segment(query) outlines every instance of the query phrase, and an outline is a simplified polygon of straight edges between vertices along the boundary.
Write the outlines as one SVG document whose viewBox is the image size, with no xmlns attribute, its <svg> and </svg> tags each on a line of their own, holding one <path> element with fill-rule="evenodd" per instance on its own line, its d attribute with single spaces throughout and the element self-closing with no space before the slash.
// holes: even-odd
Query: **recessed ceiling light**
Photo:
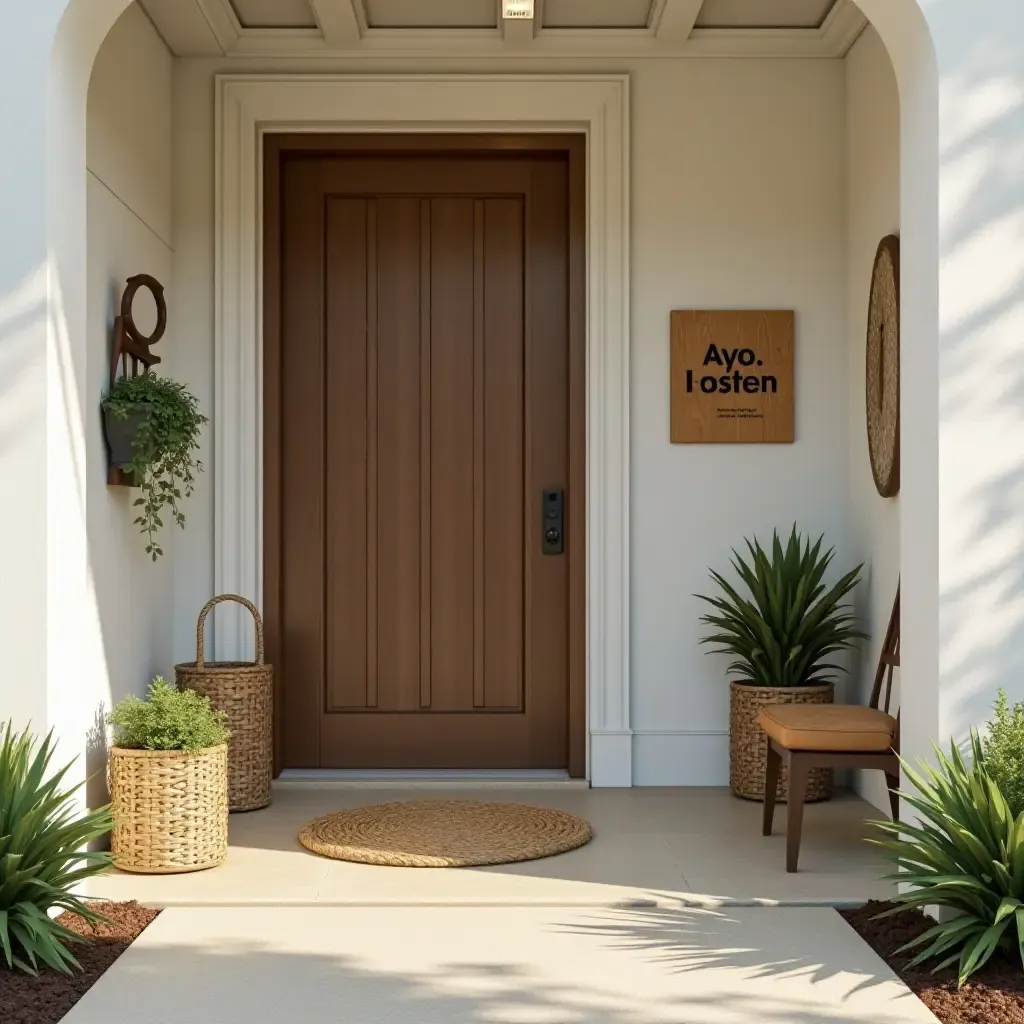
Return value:
<svg viewBox="0 0 1024 1024">
<path fill-rule="evenodd" d="M 530 20 L 534 18 L 534 0 L 503 0 L 503 18 L 507 20 Z"/>
</svg>

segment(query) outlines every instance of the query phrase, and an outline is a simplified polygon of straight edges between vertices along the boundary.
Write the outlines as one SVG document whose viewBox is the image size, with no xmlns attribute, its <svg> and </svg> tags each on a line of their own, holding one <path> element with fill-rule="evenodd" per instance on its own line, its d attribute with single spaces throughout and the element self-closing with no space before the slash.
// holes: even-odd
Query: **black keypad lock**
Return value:
<svg viewBox="0 0 1024 1024">
<path fill-rule="evenodd" d="M 546 555 L 560 555 L 564 553 L 565 539 L 565 498 L 563 489 L 544 489 L 542 496 L 542 524 L 541 528 L 542 544 L 542 552 Z"/>
</svg>

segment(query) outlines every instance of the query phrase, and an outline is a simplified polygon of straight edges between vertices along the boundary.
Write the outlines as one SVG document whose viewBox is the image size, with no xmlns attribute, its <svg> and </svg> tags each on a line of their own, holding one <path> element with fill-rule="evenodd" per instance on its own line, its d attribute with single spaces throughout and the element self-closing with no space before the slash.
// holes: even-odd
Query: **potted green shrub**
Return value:
<svg viewBox="0 0 1024 1024">
<path fill-rule="evenodd" d="M 151 685 L 146 701 L 132 695 L 116 705 L 107 720 L 114 729 L 114 744 L 110 752 L 110 784 L 113 821 L 111 848 L 117 869 L 139 873 L 162 874 L 203 870 L 223 863 L 227 853 L 228 805 L 227 742 L 226 716 L 212 707 L 209 699 L 189 690 L 179 690 L 158 676 Z"/>
<path fill-rule="evenodd" d="M 822 553 L 823 536 L 813 545 L 794 528 L 784 548 L 776 531 L 769 551 L 756 540 L 746 540 L 749 561 L 733 550 L 733 566 L 741 581 L 735 587 L 717 571 L 710 574 L 722 593 L 713 597 L 697 596 L 714 609 L 700 621 L 714 630 L 700 641 L 733 658 L 726 675 L 735 676 L 730 685 L 730 787 L 736 796 L 763 801 L 767 751 L 766 737 L 757 724 L 758 710 L 766 704 L 797 703 L 833 703 L 836 674 L 846 670 L 828 659 L 866 636 L 857 629 L 849 606 L 842 603 L 860 580 L 861 566 L 848 573 L 829 590 L 823 581 L 834 557 L 834 548 Z M 808 785 L 807 801 L 826 799 L 831 795 L 832 775 L 829 769 L 812 770 Z M 787 799 L 788 780 L 782 771 L 777 799 Z"/>
<path fill-rule="evenodd" d="M 93 923 L 102 919 L 75 893 L 79 883 L 108 869 L 110 854 L 85 851 L 85 846 L 109 833 L 111 821 L 108 807 L 81 814 L 75 796 L 81 785 L 68 788 L 62 783 L 71 765 L 54 772 L 50 766 L 55 747 L 51 732 L 40 744 L 28 730 L 16 734 L 10 721 L 0 741 L 0 977 L 6 968 L 35 975 L 43 965 L 68 975 L 78 964 L 68 945 L 84 940 L 60 924 L 55 912 L 70 911 Z"/>
<path fill-rule="evenodd" d="M 146 551 L 155 561 L 163 552 L 155 536 L 163 524 L 162 517 L 167 511 L 181 528 L 186 520 L 177 503 L 192 494 L 196 474 L 203 469 L 195 454 L 199 447 L 199 436 L 207 418 L 199 412 L 197 399 L 181 384 L 150 372 L 136 377 L 120 377 L 102 403 L 104 428 L 111 466 L 122 470 L 143 493 L 134 505 L 142 510 L 136 521 L 147 540 Z"/>
</svg>

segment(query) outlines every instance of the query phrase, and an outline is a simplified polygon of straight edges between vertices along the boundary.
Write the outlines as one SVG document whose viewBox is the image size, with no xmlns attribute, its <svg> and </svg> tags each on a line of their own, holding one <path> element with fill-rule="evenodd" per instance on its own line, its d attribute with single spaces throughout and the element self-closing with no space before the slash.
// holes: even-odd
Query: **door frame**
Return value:
<svg viewBox="0 0 1024 1024">
<path fill-rule="evenodd" d="M 595 787 L 632 785 L 632 731 L 630 727 L 629 577 L 629 78 L 618 75 L 229 75 L 216 77 L 216 211 L 214 466 L 214 579 L 216 591 L 247 594 L 272 615 L 264 587 L 265 476 L 263 362 L 265 250 L 263 147 L 266 137 L 280 134 L 395 135 L 488 135 L 494 137 L 577 134 L 585 138 L 586 243 L 585 406 L 585 577 L 579 602 L 583 640 L 579 662 L 580 719 L 585 775 Z M 250 630 L 241 615 L 224 614 L 214 627 L 215 657 L 235 660 L 251 647 Z"/>
<path fill-rule="evenodd" d="M 370 136 L 366 134 L 273 133 L 263 138 L 263 379 L 279 378 L 282 356 L 281 201 L 281 167 L 284 154 L 331 154 L 360 157 L 407 155 L 413 157 L 438 155 L 479 157 L 497 154 L 563 154 L 568 169 L 568 361 L 569 365 L 567 493 L 584 497 L 567 504 L 568 606 L 567 610 L 568 696 L 568 770 L 571 777 L 584 778 L 586 774 L 586 493 L 586 369 L 585 346 L 586 286 L 586 207 L 585 140 L 581 134 L 394 134 Z M 264 564 L 262 599 L 267 659 L 275 665 L 280 641 L 281 530 L 282 424 L 280 389 L 264 386 L 263 508 Z M 283 691 L 280 675 L 275 677 L 274 706 L 274 750 L 275 776 L 283 767 Z"/>
</svg>

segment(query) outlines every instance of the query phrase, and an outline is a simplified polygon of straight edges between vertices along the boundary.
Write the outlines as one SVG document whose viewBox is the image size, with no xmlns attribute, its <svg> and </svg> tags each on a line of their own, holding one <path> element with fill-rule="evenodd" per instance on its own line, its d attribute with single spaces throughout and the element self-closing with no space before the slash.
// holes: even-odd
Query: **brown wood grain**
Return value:
<svg viewBox="0 0 1024 1024">
<path fill-rule="evenodd" d="M 279 666 L 281 639 L 281 533 L 282 515 L 280 410 L 281 392 L 281 267 L 282 241 L 280 221 L 282 202 L 279 154 L 265 142 L 263 159 L 264 169 L 263 267 L 264 277 L 263 310 L 264 339 L 263 366 L 264 378 L 274 382 L 272 387 L 264 389 L 263 493 L 264 515 L 263 613 L 265 626 L 266 661 L 273 666 Z M 274 670 L 274 777 L 282 772 L 284 759 L 283 694 L 281 671 Z"/>
<path fill-rule="evenodd" d="M 577 777 L 585 773 L 585 199 L 582 139 L 502 137 L 416 139 L 277 136 L 268 148 L 267 216 L 282 242 L 268 242 L 267 324 L 276 334 L 266 340 L 267 465 L 277 493 L 267 500 L 267 581 L 277 581 L 275 622 L 267 624 L 280 647 L 277 713 L 283 724 L 278 767 L 566 767 Z M 563 556 L 541 554 L 540 498 L 547 487 L 566 488 L 569 537 Z"/>
<path fill-rule="evenodd" d="M 332 528 L 325 531 L 326 577 L 326 618 L 333 625 L 326 635 L 327 707 L 373 706 L 376 680 L 371 684 L 367 661 L 370 602 L 367 598 L 369 567 L 367 527 L 369 521 L 367 455 L 371 419 L 368 415 L 368 394 L 376 389 L 368 376 L 368 350 L 374 342 L 368 325 L 368 271 L 367 248 L 368 202 L 363 199 L 338 198 L 328 201 L 326 213 L 326 334 L 333 341 L 327 348 L 325 385 L 327 394 L 344 398 L 325 404 L 326 444 L 333 471 L 325 474 L 326 517 Z"/>
<path fill-rule="evenodd" d="M 534 305 L 524 291 L 524 205 L 518 198 L 485 200 L 484 259 L 484 342 L 482 368 L 484 397 L 483 470 L 484 522 L 480 543 L 484 564 L 483 588 L 478 595 L 483 621 L 484 708 L 522 710 L 526 702 L 527 659 L 525 610 L 527 598 L 525 573 L 535 561 L 537 548 L 525 547 L 530 512 L 536 507 L 542 485 L 528 475 L 525 446 L 530 428 L 524 408 L 526 396 L 524 375 L 529 326 L 524 324 L 524 310 Z M 561 422 L 567 413 L 562 395 L 541 413 Z M 533 665 L 537 671 L 558 653 L 551 650 Z M 556 563 L 560 577 L 565 567 Z"/>
<path fill-rule="evenodd" d="M 380 710 L 410 712 L 421 708 L 423 656 L 422 582 L 423 532 L 424 486 L 421 466 L 423 418 L 421 382 L 424 335 L 421 307 L 421 201 L 417 198 L 387 196 L 378 199 L 378 555 L 376 568 L 378 600 L 378 697 Z"/>
<path fill-rule="evenodd" d="M 285 766 L 310 769 L 319 763 L 319 720 L 323 701 L 325 561 L 324 540 L 324 341 L 323 288 L 324 258 L 323 204 L 319 193 L 317 167 L 307 165 L 288 169 L 283 182 L 281 288 L 283 296 L 281 354 L 279 384 L 286 428 L 280 435 L 281 540 L 280 557 L 280 646 L 277 663 L 288 667 L 283 680 L 287 695 L 282 708 Z M 296 687 L 295 679 L 317 680 L 318 687 Z"/>
<path fill-rule="evenodd" d="M 794 365 L 795 313 L 787 310 L 733 311 L 686 310 L 671 313 L 671 443 L 792 443 L 795 439 Z"/>
<path fill-rule="evenodd" d="M 474 475 L 474 365 L 472 355 L 474 320 L 473 290 L 474 208 L 473 199 L 441 198 L 431 201 L 432 326 L 433 344 L 428 374 L 431 391 L 428 477 L 430 490 L 430 565 L 423 564 L 426 587 L 423 602 L 432 617 L 430 661 L 433 683 L 432 697 L 422 707 L 436 711 L 464 711 L 473 708 L 474 540 L 472 530 Z"/>
</svg>

